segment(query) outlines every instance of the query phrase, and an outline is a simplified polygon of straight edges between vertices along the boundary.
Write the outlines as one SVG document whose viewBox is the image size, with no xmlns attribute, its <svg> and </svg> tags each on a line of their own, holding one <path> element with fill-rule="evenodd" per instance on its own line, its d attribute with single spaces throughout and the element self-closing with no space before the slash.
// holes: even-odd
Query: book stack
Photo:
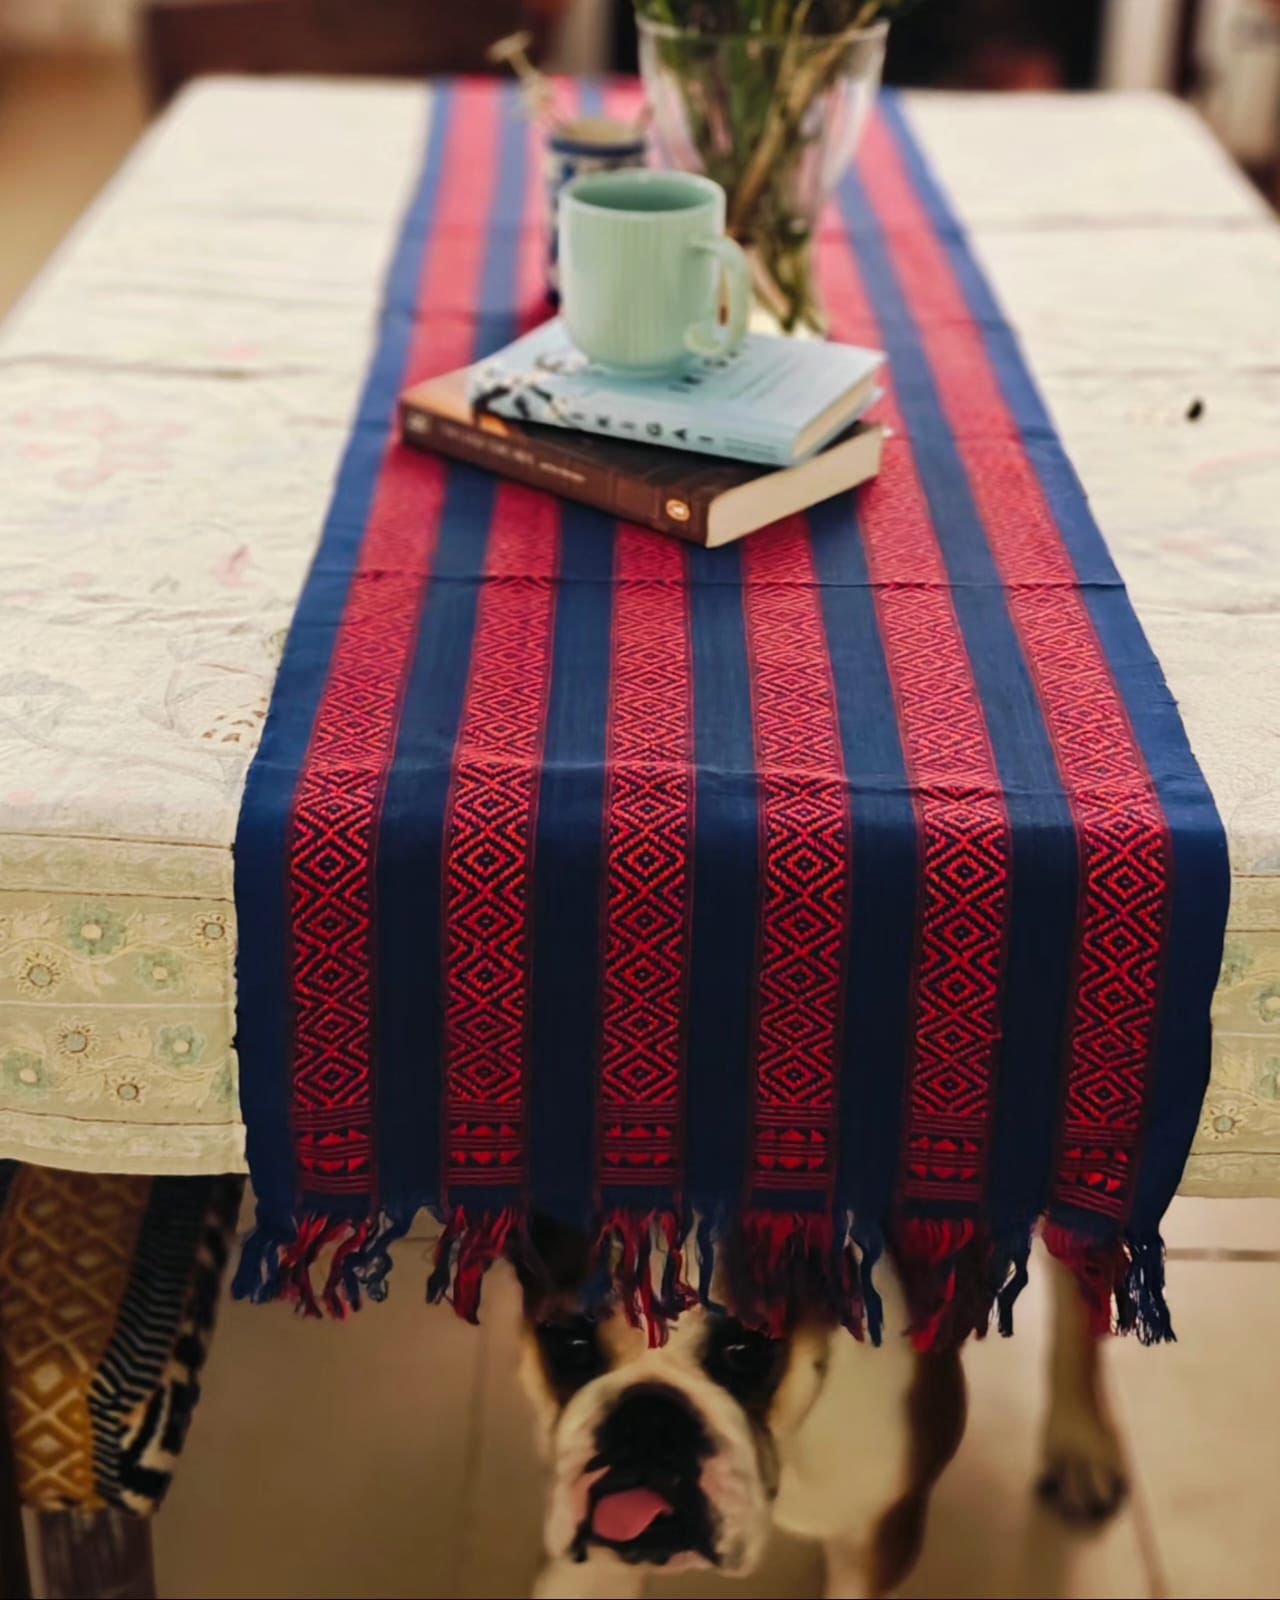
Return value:
<svg viewBox="0 0 1280 1600">
<path fill-rule="evenodd" d="M 674 374 L 644 378 L 622 376 L 586 362 L 556 318 L 476 365 L 418 384 L 401 396 L 401 430 L 406 443 L 464 460 L 698 544 L 721 546 L 874 477 L 880 465 L 883 428 L 862 419 L 880 392 L 875 383 L 884 355 L 852 346 L 751 335 L 731 356 L 691 359 Z"/>
</svg>

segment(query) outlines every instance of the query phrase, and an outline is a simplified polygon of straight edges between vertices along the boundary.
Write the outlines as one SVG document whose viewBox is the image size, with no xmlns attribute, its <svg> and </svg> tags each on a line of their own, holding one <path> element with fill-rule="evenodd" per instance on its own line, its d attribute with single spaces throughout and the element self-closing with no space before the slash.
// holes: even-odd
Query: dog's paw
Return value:
<svg viewBox="0 0 1280 1600">
<path fill-rule="evenodd" d="M 1121 1450 L 1115 1434 L 1100 1417 L 1077 1414 L 1070 1417 L 1052 1418 L 1046 1431 L 1042 1469 L 1037 1485 L 1038 1496 L 1066 1519 L 1077 1522 L 1101 1522 L 1117 1512 L 1127 1495 L 1128 1482 Z"/>
</svg>

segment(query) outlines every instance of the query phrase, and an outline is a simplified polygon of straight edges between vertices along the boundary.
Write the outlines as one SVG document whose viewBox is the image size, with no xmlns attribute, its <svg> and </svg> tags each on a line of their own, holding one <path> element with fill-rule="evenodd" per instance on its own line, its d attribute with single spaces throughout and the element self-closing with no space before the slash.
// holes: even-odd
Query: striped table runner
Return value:
<svg viewBox="0 0 1280 1600">
<path fill-rule="evenodd" d="M 239 1292 L 337 1311 L 384 1293 L 392 1243 L 427 1206 L 446 1224 L 431 1289 L 474 1317 L 484 1270 L 501 1252 L 527 1250 L 535 1214 L 587 1229 L 597 1242 L 602 1280 L 660 1338 L 665 1321 L 708 1285 L 717 1250 L 736 1273 L 738 1302 L 777 1324 L 818 1295 L 855 1330 L 879 1334 L 874 1259 L 888 1246 L 905 1278 L 922 1347 L 1009 1319 L 1035 1224 L 1086 1286 L 1097 1322 L 1168 1337 L 1157 1225 L 1179 1179 L 1209 1071 L 1209 1016 L 1229 893 L 1224 835 L 1166 686 L 1017 347 L 894 97 L 886 96 L 818 241 L 833 336 L 887 349 L 889 439 L 879 480 L 726 550 L 692 549 L 578 506 L 397 446 L 392 415 L 400 387 L 488 353 L 543 316 L 540 168 L 512 93 L 464 81 L 434 95 L 424 163 L 389 274 L 381 332 L 312 572 L 298 608 L 236 837 L 241 1082 L 260 1223 L 240 1265 Z"/>
</svg>

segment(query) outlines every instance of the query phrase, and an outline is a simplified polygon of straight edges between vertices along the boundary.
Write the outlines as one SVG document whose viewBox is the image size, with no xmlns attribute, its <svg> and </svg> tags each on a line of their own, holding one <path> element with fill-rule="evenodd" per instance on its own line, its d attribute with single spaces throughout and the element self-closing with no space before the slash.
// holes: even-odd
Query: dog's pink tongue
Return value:
<svg viewBox="0 0 1280 1600">
<path fill-rule="evenodd" d="M 671 1512 L 672 1508 L 666 1500 L 650 1489 L 639 1487 L 603 1497 L 595 1505 L 591 1527 L 598 1538 L 614 1543 L 627 1543 L 643 1534 L 660 1516 Z"/>
</svg>

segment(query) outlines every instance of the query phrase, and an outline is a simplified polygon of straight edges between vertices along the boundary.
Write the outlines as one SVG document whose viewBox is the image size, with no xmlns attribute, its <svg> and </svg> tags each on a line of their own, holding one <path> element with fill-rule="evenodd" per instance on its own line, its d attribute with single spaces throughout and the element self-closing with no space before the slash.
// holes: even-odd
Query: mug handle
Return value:
<svg viewBox="0 0 1280 1600">
<path fill-rule="evenodd" d="M 746 333 L 751 305 L 752 289 L 750 268 L 744 252 L 737 242 L 724 235 L 713 239 L 693 241 L 690 248 L 716 255 L 724 271 L 728 302 L 728 319 L 724 327 L 713 317 L 689 327 L 684 334 L 685 347 L 695 354 L 704 357 L 728 356 L 738 348 Z"/>
</svg>

